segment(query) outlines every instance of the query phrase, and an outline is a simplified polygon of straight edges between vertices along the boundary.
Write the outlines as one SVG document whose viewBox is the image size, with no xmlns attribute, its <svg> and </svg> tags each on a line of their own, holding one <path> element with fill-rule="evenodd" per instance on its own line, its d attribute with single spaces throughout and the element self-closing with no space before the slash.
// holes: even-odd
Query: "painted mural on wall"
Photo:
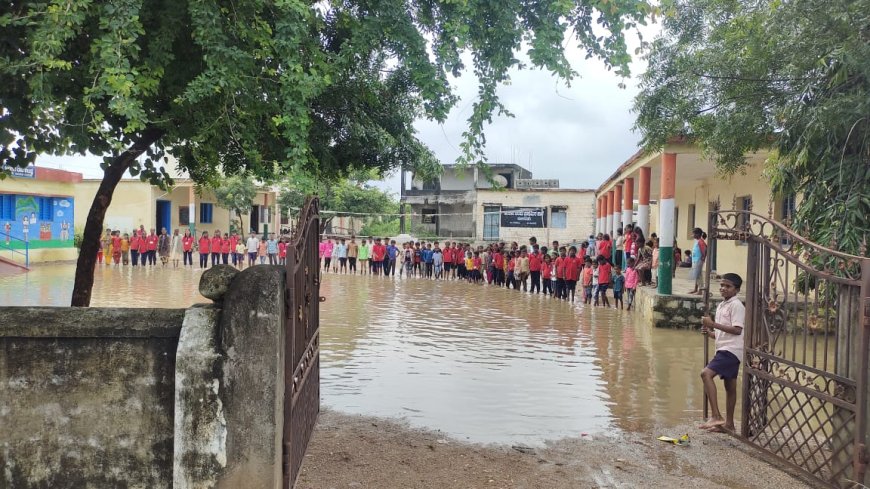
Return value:
<svg viewBox="0 0 870 489">
<path fill-rule="evenodd" d="M 0 240 L 6 248 L 23 248 L 25 240 L 30 248 L 60 248 L 73 247 L 74 199 L 71 197 L 0 194 L 0 225 L 2 229 Z"/>
</svg>

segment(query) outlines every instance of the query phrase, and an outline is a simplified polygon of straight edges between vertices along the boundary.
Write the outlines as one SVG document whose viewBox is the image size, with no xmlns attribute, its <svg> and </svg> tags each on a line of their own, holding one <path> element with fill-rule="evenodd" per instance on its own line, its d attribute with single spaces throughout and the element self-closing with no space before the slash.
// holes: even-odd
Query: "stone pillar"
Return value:
<svg viewBox="0 0 870 489">
<path fill-rule="evenodd" d="M 633 214 L 634 186 L 634 178 L 627 178 L 624 180 L 623 191 L 623 204 L 622 225 L 624 227 L 632 222 Z"/>
<path fill-rule="evenodd" d="M 613 211 L 612 215 L 613 223 L 613 232 L 610 237 L 615 240 L 616 238 L 617 230 L 622 227 L 622 209 L 621 209 L 623 185 L 620 183 L 615 186 Z M 616 247 L 614 245 L 613 250 L 615 256 Z"/>
<path fill-rule="evenodd" d="M 612 235 L 614 234 L 613 221 L 612 217 L 614 209 L 615 199 L 615 190 L 610 190 L 607 194 L 607 207 L 605 215 L 606 233 Z"/>
<path fill-rule="evenodd" d="M 203 273 L 200 285 L 202 295 L 215 301 L 214 308 L 190 309 L 185 316 L 176 361 L 176 401 L 174 489 L 223 488 L 281 488 L 283 483 L 282 452 L 284 421 L 285 316 L 284 312 L 285 268 L 275 265 L 252 267 L 240 272 L 228 265 L 218 265 Z"/>
<path fill-rule="evenodd" d="M 670 295 L 672 291 L 672 271 L 674 257 L 673 253 L 675 221 L 675 195 L 676 153 L 663 153 L 662 158 L 662 168 L 659 207 L 659 255 L 658 278 L 658 293 L 664 295 Z"/>
<path fill-rule="evenodd" d="M 195 191 L 194 186 L 191 182 L 189 189 L 189 228 L 191 232 L 192 236 L 196 237 L 196 231 L 195 227 L 196 219 Z"/>
<path fill-rule="evenodd" d="M 643 232 L 645 236 L 649 236 L 650 232 L 649 222 L 650 216 L 650 209 L 649 205 L 650 199 L 650 191 L 651 167 L 640 167 L 638 196 L 639 198 L 638 213 L 638 219 L 637 224 Z"/>
<path fill-rule="evenodd" d="M 603 204 L 603 197 L 598 197 L 596 205 L 596 215 L 595 232 L 596 236 L 599 232 L 602 232 L 601 220 Z"/>
</svg>

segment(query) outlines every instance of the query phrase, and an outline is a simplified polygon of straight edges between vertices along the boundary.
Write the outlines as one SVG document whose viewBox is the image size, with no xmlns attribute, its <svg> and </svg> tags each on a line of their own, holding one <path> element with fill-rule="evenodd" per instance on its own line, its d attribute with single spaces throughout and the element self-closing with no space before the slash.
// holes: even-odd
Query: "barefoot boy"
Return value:
<svg viewBox="0 0 870 489">
<path fill-rule="evenodd" d="M 714 321 L 707 317 L 702 318 L 702 333 L 715 338 L 715 356 L 703 370 L 701 374 L 704 389 L 708 397 L 712 415 L 708 421 L 700 426 L 700 428 L 719 432 L 726 431 L 734 431 L 734 414 L 736 402 L 736 380 L 743 356 L 744 340 L 742 334 L 744 325 L 745 311 L 744 305 L 736 296 L 742 284 L 742 278 L 733 272 L 724 275 L 720 284 L 720 293 L 725 300 L 718 305 Z M 724 420 L 718 407 L 716 386 L 713 380 L 717 375 L 723 379 L 726 392 L 726 416 Z"/>
</svg>

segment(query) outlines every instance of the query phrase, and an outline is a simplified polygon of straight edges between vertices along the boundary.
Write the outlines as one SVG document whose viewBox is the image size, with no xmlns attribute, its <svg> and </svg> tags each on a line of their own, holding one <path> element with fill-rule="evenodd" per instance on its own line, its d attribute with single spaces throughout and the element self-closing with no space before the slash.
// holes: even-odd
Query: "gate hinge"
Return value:
<svg viewBox="0 0 870 489">
<path fill-rule="evenodd" d="M 284 475 L 289 475 L 290 471 L 290 445 L 287 443 L 282 443 L 282 470 Z"/>
<path fill-rule="evenodd" d="M 865 444 L 858 444 L 856 447 L 854 464 L 855 480 L 863 481 L 870 458 L 868 458 L 867 448 Z"/>
</svg>

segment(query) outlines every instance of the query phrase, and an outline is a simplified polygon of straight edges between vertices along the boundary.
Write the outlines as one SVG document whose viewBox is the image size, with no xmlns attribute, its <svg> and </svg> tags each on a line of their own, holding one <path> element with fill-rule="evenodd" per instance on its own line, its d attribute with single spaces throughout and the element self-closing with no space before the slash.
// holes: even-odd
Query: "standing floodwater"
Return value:
<svg viewBox="0 0 870 489">
<path fill-rule="evenodd" d="M 459 438 L 483 442 L 532 442 L 615 430 L 649 430 L 657 423 L 664 426 L 701 419 L 701 385 L 698 377 L 703 361 L 702 336 L 695 332 L 654 329 L 638 320 L 635 313 L 574 305 L 515 291 L 451 281 L 405 280 L 325 274 L 320 293 L 328 299 L 321 307 L 321 356 L 323 404 L 341 411 L 407 419 L 412 425 L 438 429 Z M 92 306 L 110 307 L 186 307 L 195 302 L 206 302 L 197 292 L 200 270 L 163 268 L 96 268 Z M 37 265 L 31 272 L 0 276 L 0 305 L 68 305 L 73 284 L 74 264 Z"/>
<path fill-rule="evenodd" d="M 483 442 L 533 442 L 618 429 L 636 430 L 700 419 L 701 393 L 698 377 L 703 361 L 702 336 L 688 331 L 654 330 L 625 311 L 587 307 L 505 289 L 454 282 L 436 282 L 418 279 L 402 280 L 325 274 L 320 294 L 327 298 L 321 310 L 323 404 L 345 412 L 405 418 L 413 425 L 436 428 L 459 438 Z"/>
</svg>

